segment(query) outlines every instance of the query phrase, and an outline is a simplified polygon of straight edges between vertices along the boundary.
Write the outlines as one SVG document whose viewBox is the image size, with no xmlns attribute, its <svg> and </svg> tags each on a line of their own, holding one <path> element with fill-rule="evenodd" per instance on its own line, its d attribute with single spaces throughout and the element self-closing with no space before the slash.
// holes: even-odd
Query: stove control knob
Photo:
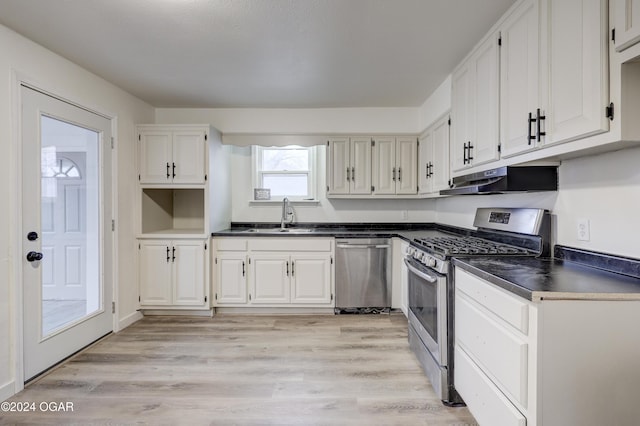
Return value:
<svg viewBox="0 0 640 426">
<path fill-rule="evenodd" d="M 427 258 L 429 259 L 425 259 L 425 262 L 427 266 L 431 267 L 435 267 L 437 263 L 436 259 L 431 257 Z"/>
</svg>

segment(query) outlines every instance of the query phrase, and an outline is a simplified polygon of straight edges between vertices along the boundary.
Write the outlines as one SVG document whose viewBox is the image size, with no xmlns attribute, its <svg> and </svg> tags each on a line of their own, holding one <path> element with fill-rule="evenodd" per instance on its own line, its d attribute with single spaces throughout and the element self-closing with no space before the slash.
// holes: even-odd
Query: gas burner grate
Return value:
<svg viewBox="0 0 640 426">
<path fill-rule="evenodd" d="M 439 237 L 418 238 L 414 240 L 426 249 L 446 256 L 451 255 L 526 255 L 530 253 L 527 250 L 517 247 L 469 236 L 460 237 L 454 236 L 437 236 Z"/>
</svg>

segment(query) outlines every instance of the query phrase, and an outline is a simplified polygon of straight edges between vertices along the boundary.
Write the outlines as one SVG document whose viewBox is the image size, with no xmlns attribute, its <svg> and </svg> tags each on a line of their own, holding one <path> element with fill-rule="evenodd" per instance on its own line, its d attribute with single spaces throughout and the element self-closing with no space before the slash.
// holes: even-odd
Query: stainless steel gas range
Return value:
<svg viewBox="0 0 640 426">
<path fill-rule="evenodd" d="M 454 303 L 454 287 L 452 257 L 487 256 L 548 256 L 550 252 L 550 215 L 548 211 L 539 209 L 495 208 L 478 208 L 473 222 L 478 231 L 466 231 L 452 228 L 445 231 L 427 231 L 424 236 L 413 241 L 407 251 L 404 261 L 408 270 L 409 309 L 409 343 L 439 397 L 448 405 L 464 404 L 455 389 L 453 381 Z"/>
</svg>

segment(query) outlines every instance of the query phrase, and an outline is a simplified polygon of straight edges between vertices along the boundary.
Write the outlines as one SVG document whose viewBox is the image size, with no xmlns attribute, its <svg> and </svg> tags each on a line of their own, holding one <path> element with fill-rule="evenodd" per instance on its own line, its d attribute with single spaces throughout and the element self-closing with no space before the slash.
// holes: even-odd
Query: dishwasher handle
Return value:
<svg viewBox="0 0 640 426">
<path fill-rule="evenodd" d="M 348 249 L 383 249 L 390 248 L 390 245 L 386 244 L 374 244 L 370 245 L 360 244 L 337 244 L 336 246 L 337 248 Z"/>
</svg>

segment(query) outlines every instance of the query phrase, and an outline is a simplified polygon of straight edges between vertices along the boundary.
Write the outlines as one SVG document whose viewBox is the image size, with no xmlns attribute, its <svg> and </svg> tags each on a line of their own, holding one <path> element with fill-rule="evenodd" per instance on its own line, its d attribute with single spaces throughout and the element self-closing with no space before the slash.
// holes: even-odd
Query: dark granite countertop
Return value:
<svg viewBox="0 0 640 426">
<path fill-rule="evenodd" d="M 556 258 L 552 259 L 547 259 L 524 257 L 476 257 L 454 259 L 454 266 L 467 271 L 479 277 L 528 300 L 537 301 L 545 299 L 623 300 L 640 300 L 640 278 L 606 270 L 576 262 Z M 629 259 L 632 264 L 640 261 Z"/>
<path fill-rule="evenodd" d="M 473 231 L 430 223 L 405 223 L 401 224 L 385 223 L 335 223 L 307 223 L 288 226 L 289 232 L 279 232 L 280 225 L 275 223 L 234 223 L 231 228 L 211 233 L 212 237 L 283 237 L 302 237 L 306 238 L 313 237 L 356 238 L 387 238 L 398 237 L 410 242 L 417 238 L 425 237 L 433 232 L 450 231 L 463 234 L 467 234 Z M 303 230 L 312 230 L 307 233 Z"/>
</svg>

